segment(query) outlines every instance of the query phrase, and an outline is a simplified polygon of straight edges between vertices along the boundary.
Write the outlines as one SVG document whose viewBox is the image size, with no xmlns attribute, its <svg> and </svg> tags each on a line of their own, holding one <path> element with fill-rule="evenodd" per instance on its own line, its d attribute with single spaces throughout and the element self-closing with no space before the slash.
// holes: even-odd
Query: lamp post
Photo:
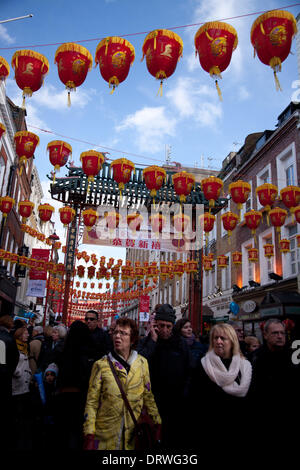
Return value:
<svg viewBox="0 0 300 470">
<path fill-rule="evenodd" d="M 45 306 L 44 312 L 43 327 L 45 327 L 47 314 L 47 310 L 49 293 L 50 288 L 51 272 L 49 271 L 47 282 L 47 290 Z M 51 258 L 50 260 L 52 263 L 53 259 L 53 255 L 55 244 L 59 239 L 60 239 L 58 235 L 57 236 L 55 232 L 49 236 L 48 239 L 51 243 Z"/>
</svg>

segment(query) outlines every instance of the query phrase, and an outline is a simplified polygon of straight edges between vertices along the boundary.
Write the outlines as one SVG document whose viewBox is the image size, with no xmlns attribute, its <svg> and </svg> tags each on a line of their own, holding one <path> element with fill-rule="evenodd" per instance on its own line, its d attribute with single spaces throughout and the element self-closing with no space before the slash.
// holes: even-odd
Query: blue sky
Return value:
<svg viewBox="0 0 300 470">
<path fill-rule="evenodd" d="M 272 70 L 253 57 L 253 50 L 250 40 L 251 25 L 260 14 L 237 19 L 227 20 L 238 32 L 239 44 L 233 55 L 231 63 L 220 81 L 224 102 L 219 101 L 213 81 L 200 65 L 194 49 L 194 36 L 200 26 L 185 27 L 174 30 L 181 36 L 184 45 L 182 57 L 173 76 L 164 83 L 163 96 L 157 97 L 159 83 L 148 73 L 145 61 L 141 62 L 143 41 L 147 33 L 158 28 L 172 29 L 174 27 L 222 19 L 282 7 L 287 3 L 276 0 L 264 0 L 263 4 L 257 0 L 213 0 L 209 2 L 202 0 L 88 0 L 84 2 L 57 0 L 1 0 L 1 20 L 33 13 L 33 18 L 7 23 L 0 25 L 0 49 L 0 53 L 10 64 L 15 48 L 24 47 L 38 51 L 48 57 L 50 69 L 43 86 L 32 98 L 27 100 L 27 119 L 28 129 L 39 134 L 41 141 L 36 153 L 36 162 L 44 188 L 48 185 L 45 175 L 52 170 L 46 151 L 47 142 L 61 138 L 54 133 L 62 134 L 73 147 L 73 159 L 78 165 L 80 153 L 92 147 L 104 152 L 107 147 L 111 148 L 109 157 L 113 159 L 125 156 L 138 165 L 163 164 L 165 160 L 165 145 L 171 145 L 171 159 L 186 165 L 196 165 L 218 169 L 228 153 L 239 148 L 248 133 L 274 128 L 277 116 L 291 102 L 292 82 L 298 79 L 295 39 L 292 46 L 293 55 L 289 55 L 278 75 L 283 91 L 278 93 L 275 89 Z M 96 47 L 102 38 L 113 35 L 122 36 L 129 40 L 135 48 L 136 57 L 128 77 L 111 96 L 107 83 L 100 76 L 99 68 L 93 68 L 83 85 L 72 96 L 72 107 L 67 108 L 67 93 L 59 79 L 54 61 L 54 55 L 59 43 L 98 38 L 97 40 L 82 43 L 91 53 L 94 59 Z M 12 70 L 7 82 L 7 94 L 16 104 L 21 104 L 21 91 L 14 83 Z M 91 145 L 74 142 L 71 137 L 89 141 Z M 296 16 L 300 10 L 299 6 L 287 9 Z M 46 135 L 30 125 L 54 132 Z M 37 45 L 54 44 L 45 47 Z"/>
</svg>

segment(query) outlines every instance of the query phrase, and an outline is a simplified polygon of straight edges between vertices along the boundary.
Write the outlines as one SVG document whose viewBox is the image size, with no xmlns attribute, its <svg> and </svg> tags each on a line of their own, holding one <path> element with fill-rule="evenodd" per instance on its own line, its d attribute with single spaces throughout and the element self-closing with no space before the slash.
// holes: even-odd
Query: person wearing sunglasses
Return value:
<svg viewBox="0 0 300 470">
<path fill-rule="evenodd" d="M 133 437 L 135 425 L 129 411 L 126 407 L 114 374 L 113 369 L 121 382 L 124 391 L 136 420 L 140 417 L 143 406 L 147 408 L 148 413 L 157 426 L 157 439 L 160 432 L 161 419 L 152 393 L 147 360 L 134 349 L 138 339 L 138 329 L 136 324 L 131 318 L 118 318 L 113 333 L 113 350 L 106 356 L 94 363 L 91 375 L 85 410 L 85 421 L 83 429 L 85 437 L 84 450 L 132 450 L 136 446 Z"/>
<path fill-rule="evenodd" d="M 92 355 L 91 360 L 94 362 L 102 358 L 110 349 L 110 342 L 107 333 L 103 329 L 98 326 L 98 312 L 95 310 L 87 310 L 85 317 L 85 322 L 90 330 L 91 340 L 91 345 Z"/>
</svg>

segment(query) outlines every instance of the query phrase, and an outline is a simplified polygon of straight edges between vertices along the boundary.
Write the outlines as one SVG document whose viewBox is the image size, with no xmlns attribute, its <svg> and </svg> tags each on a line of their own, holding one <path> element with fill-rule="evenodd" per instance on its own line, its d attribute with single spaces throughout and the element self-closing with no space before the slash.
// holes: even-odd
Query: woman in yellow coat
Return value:
<svg viewBox="0 0 300 470">
<path fill-rule="evenodd" d="M 84 434 L 85 438 L 84 449 L 89 450 L 133 450 L 135 443 L 133 438 L 134 423 L 126 406 L 109 364 L 107 356 L 94 363 L 91 375 L 85 410 Z M 157 425 L 157 432 L 160 432 L 161 419 L 151 390 L 150 378 L 147 360 L 132 349 L 138 337 L 138 332 L 136 324 L 133 320 L 126 318 L 119 318 L 113 332 L 113 341 L 114 349 L 109 355 L 115 370 L 120 380 L 136 419 L 140 417 L 143 406 L 147 408 L 148 413 Z"/>
</svg>

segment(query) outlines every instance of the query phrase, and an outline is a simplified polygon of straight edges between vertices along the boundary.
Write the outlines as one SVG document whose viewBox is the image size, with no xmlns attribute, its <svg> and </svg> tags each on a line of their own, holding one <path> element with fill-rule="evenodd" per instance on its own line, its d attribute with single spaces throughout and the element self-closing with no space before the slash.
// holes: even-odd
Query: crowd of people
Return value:
<svg viewBox="0 0 300 470">
<path fill-rule="evenodd" d="M 84 321 L 74 321 L 68 328 L 62 324 L 53 327 L 31 326 L 19 319 L 14 321 L 9 315 L 0 316 L 0 344 L 5 344 L 5 360 L 0 361 L 0 397 L 3 435 L 2 442 L 7 449 L 24 450 L 44 450 L 52 448 L 59 450 L 130 450 L 135 448 L 135 423 L 146 409 L 152 421 L 156 440 L 161 449 L 198 449 L 202 446 L 207 447 L 216 437 L 236 441 L 254 433 L 257 438 L 264 439 L 266 430 L 264 423 L 268 423 L 268 433 L 275 436 L 279 429 L 287 429 L 290 416 L 285 409 L 287 405 L 294 410 L 298 409 L 297 401 L 300 389 L 299 367 L 291 361 L 292 351 L 287 340 L 284 323 L 277 319 L 270 319 L 264 323 L 262 343 L 255 335 L 245 337 L 238 322 L 220 323 L 212 327 L 208 338 L 199 338 L 194 333 L 189 319 L 185 318 L 176 321 L 175 311 L 170 304 L 157 305 L 149 321 L 146 336 L 139 338 L 137 325 L 133 320 L 125 317 L 114 320 L 107 332 L 100 328 L 97 310 L 87 310 Z"/>
</svg>

